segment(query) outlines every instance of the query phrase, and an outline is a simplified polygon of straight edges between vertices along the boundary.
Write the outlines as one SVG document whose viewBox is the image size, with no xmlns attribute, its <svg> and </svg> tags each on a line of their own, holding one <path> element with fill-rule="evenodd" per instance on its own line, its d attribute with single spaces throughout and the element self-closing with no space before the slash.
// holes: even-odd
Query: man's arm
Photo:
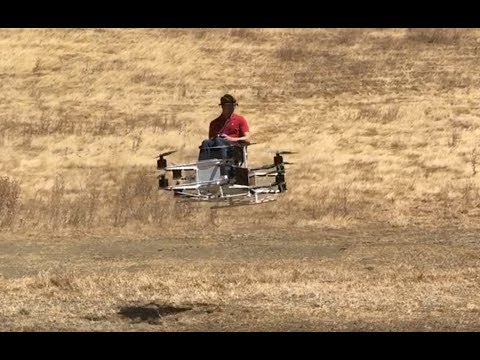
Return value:
<svg viewBox="0 0 480 360">
<path fill-rule="evenodd" d="M 212 123 L 210 123 L 209 128 L 209 134 L 208 138 L 210 139 L 214 137 L 215 136 L 213 127 Z"/>
<path fill-rule="evenodd" d="M 249 137 L 250 133 L 245 131 L 244 136 L 238 138 L 234 138 L 226 135 L 222 136 L 222 137 L 231 142 L 245 141 L 249 141 Z"/>
</svg>

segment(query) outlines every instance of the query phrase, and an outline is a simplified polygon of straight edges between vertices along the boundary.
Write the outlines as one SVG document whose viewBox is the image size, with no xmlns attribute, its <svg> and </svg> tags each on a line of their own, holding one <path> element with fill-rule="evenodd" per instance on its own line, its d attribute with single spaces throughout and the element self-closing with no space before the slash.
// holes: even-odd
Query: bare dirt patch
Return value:
<svg viewBox="0 0 480 360">
<path fill-rule="evenodd" d="M 478 331 L 480 327 L 479 316 L 480 233 L 455 229 L 371 228 L 354 230 L 342 229 L 328 229 L 231 234 L 200 233 L 157 238 L 147 237 L 142 239 L 85 237 L 81 238 L 9 239 L 3 234 L 0 244 L 3 260 L 0 267 L 0 313 L 3 331 L 305 331 Z"/>
</svg>

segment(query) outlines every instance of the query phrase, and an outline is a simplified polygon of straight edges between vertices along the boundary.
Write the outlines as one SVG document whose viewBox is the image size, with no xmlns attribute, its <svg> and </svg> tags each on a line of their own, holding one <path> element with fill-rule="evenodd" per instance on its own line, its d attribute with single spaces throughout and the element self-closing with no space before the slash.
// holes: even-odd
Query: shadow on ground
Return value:
<svg viewBox="0 0 480 360">
<path fill-rule="evenodd" d="M 155 321 L 165 316 L 172 315 L 191 310 L 193 308 L 186 306 L 179 306 L 163 305 L 152 303 L 144 305 L 125 306 L 120 309 L 118 313 L 119 314 L 131 320 L 136 321 L 146 321 L 148 322 Z"/>
</svg>

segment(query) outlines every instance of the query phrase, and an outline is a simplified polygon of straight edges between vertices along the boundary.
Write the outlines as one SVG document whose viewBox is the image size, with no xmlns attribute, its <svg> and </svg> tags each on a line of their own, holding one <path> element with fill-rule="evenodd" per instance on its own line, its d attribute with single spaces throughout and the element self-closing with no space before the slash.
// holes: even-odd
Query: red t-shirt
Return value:
<svg viewBox="0 0 480 360">
<path fill-rule="evenodd" d="M 249 133 L 249 127 L 247 122 L 245 118 L 241 116 L 236 114 L 232 114 L 226 126 L 224 127 L 225 122 L 221 115 L 210 123 L 209 132 L 209 138 L 212 138 L 220 134 L 225 134 L 231 137 L 236 138 L 243 137 L 247 131 Z"/>
</svg>

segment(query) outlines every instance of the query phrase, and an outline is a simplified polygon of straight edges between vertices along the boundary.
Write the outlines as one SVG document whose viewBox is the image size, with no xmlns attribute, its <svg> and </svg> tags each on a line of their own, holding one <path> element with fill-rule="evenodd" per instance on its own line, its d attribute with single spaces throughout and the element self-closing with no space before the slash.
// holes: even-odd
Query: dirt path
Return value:
<svg viewBox="0 0 480 360">
<path fill-rule="evenodd" d="M 106 297 L 85 297 L 86 290 L 79 285 L 37 285 L 41 280 L 32 280 L 36 285 L 24 291 L 35 292 L 35 307 L 26 300 L 5 296 L 0 304 L 3 330 L 41 331 L 45 330 L 66 331 L 380 331 L 480 331 L 480 306 L 478 277 L 480 273 L 480 233 L 451 230 L 431 231 L 389 229 L 360 231 L 334 230 L 253 233 L 223 236 L 212 234 L 129 239 L 120 237 L 52 238 L 42 240 L 30 237 L 10 239 L 4 235 L 0 238 L 0 276 L 3 286 L 24 289 L 18 284 L 25 279 L 36 279 L 41 272 L 53 270 L 56 275 L 73 271 L 79 279 L 99 277 L 125 270 L 135 278 L 149 277 L 147 286 L 133 295 L 122 295 L 121 300 L 114 296 L 116 290 L 105 285 Z M 59 314 L 61 320 L 42 319 L 42 308 L 38 305 L 38 298 L 45 302 L 47 310 L 57 297 L 61 299 Z M 166 280 L 158 285 L 155 279 L 164 275 Z M 69 306 L 78 310 L 78 316 L 73 316 Z M 10 305 L 17 299 L 22 305 Z M 159 299 L 173 299 L 167 304 Z M 133 282 L 128 287 L 138 286 Z"/>
<path fill-rule="evenodd" d="M 143 266 L 148 267 L 149 261 L 165 259 L 174 260 L 209 261 L 225 261 L 230 262 L 268 260 L 286 258 L 294 260 L 341 256 L 341 252 L 348 243 L 340 234 L 334 233 L 324 238 L 322 234 L 292 234 L 288 237 L 283 233 L 278 235 L 272 235 L 268 237 L 252 235 L 229 235 L 225 237 L 217 236 L 208 238 L 191 236 L 180 237 L 135 239 L 117 238 L 84 238 L 70 241 L 62 238 L 53 240 L 49 239 L 40 240 L 36 239 L 22 241 L 5 239 L 0 239 L 0 273 L 6 278 L 12 278 L 33 275 L 41 271 L 57 266 L 67 266 L 83 271 L 95 271 L 91 263 L 112 262 L 137 262 L 139 267 Z"/>
</svg>

